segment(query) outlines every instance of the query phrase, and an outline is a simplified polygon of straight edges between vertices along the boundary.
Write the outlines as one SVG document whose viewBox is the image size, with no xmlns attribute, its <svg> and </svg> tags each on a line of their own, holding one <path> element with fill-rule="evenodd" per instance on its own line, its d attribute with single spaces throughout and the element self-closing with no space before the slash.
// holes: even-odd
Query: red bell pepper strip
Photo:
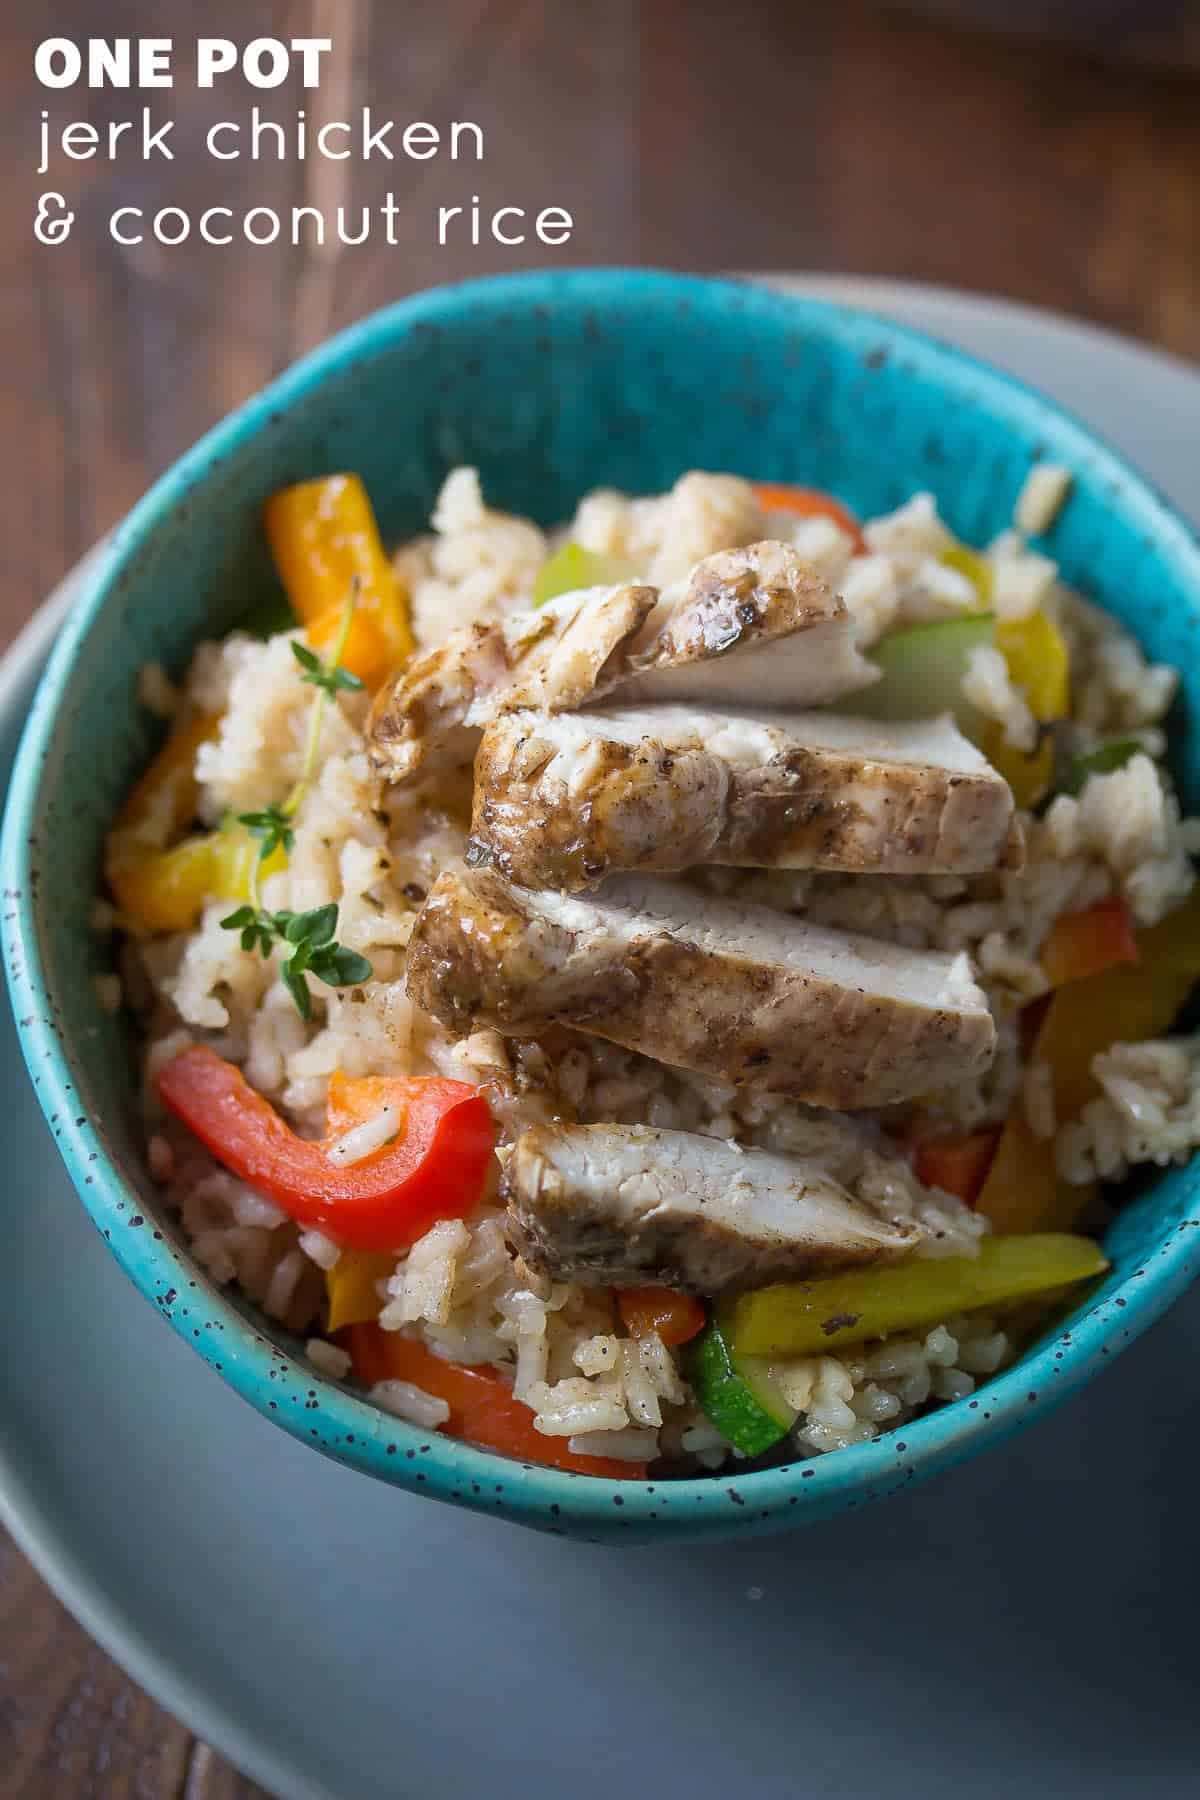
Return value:
<svg viewBox="0 0 1200 1800">
<path fill-rule="evenodd" d="M 155 1083 L 161 1099 L 225 1166 L 307 1228 L 317 1228 L 348 1249 L 401 1252 L 441 1219 L 468 1217 L 480 1200 L 493 1151 L 496 1130 L 487 1102 L 477 1090 L 459 1082 L 434 1078 L 400 1078 L 387 1082 L 388 1098 L 401 1109 L 397 1135 L 391 1143 L 359 1162 L 341 1166 L 329 1157 L 326 1144 L 300 1139 L 235 1066 L 203 1046 L 193 1046 L 164 1066 Z"/>
<path fill-rule="evenodd" d="M 665 1344 L 672 1347 L 682 1345 L 700 1334 L 707 1321 L 707 1312 L 702 1302 L 692 1296 L 659 1285 L 619 1290 L 616 1299 L 621 1320 L 632 1337 L 639 1339 L 656 1332 Z"/>
<path fill-rule="evenodd" d="M 1122 898 L 1110 897 L 1084 910 L 1059 916 L 1043 944 L 1040 960 L 1043 970 L 1052 988 L 1096 975 L 1117 964 L 1138 962 L 1139 954 L 1129 907 Z"/>
<path fill-rule="evenodd" d="M 582 1455 L 570 1450 L 566 1438 L 546 1436 L 536 1430 L 533 1410 L 513 1397 L 511 1387 L 500 1371 L 490 1366 L 466 1366 L 446 1362 L 417 1341 L 383 1330 L 374 1322 L 351 1325 L 340 1334 L 343 1346 L 351 1356 L 355 1376 L 366 1388 L 386 1379 L 403 1380 L 447 1402 L 451 1416 L 440 1429 L 457 1438 L 520 1460 L 580 1473 L 616 1479 L 645 1479 L 646 1465 L 617 1459 Z"/>
<path fill-rule="evenodd" d="M 859 522 L 851 511 L 837 499 L 821 490 L 775 483 L 758 482 L 751 484 L 762 510 L 766 512 L 781 511 L 800 517 L 824 516 L 829 518 L 852 540 L 856 554 L 865 553 L 868 547 Z"/>
<path fill-rule="evenodd" d="M 913 1166 L 918 1179 L 925 1185 L 956 1195 L 969 1205 L 973 1205 L 983 1188 L 1000 1138 L 1000 1127 L 987 1127 L 960 1137 L 927 1140 L 916 1145 Z"/>
</svg>

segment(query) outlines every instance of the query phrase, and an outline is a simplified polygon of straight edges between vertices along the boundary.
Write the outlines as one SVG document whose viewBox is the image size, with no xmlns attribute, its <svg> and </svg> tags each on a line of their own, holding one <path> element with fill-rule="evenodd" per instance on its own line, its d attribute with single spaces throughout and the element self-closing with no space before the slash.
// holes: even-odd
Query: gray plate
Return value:
<svg viewBox="0 0 1200 1800">
<path fill-rule="evenodd" d="M 732 1793 L 837 1795 L 842 1800 L 926 1800 L 933 1795 L 1178 1796 L 1191 1786 L 1196 1758 L 1194 1537 L 1200 1295 L 1187 1300 L 1081 1397 L 1004 1448 L 885 1505 L 761 1545 L 619 1552 L 560 1542 L 406 1496 L 314 1455 L 241 1404 L 127 1285 L 74 1197 L 34 1104 L 7 1017 L 0 1024 L 0 1077 L 10 1175 L 0 1213 L 0 1500 L 9 1527 L 76 1617 L 164 1704 L 285 1800 L 439 1800 L 476 1791 L 531 1800 L 610 1800 L 623 1793 L 724 1800 Z M 1181 365 L 1089 328 L 1006 305 L 875 283 L 819 280 L 805 290 L 860 302 L 952 339 L 1043 386 L 1101 429 L 1200 520 L 1200 379 Z M 57 622 L 44 611 L 0 668 L 0 769 L 6 773 L 30 689 Z"/>
</svg>

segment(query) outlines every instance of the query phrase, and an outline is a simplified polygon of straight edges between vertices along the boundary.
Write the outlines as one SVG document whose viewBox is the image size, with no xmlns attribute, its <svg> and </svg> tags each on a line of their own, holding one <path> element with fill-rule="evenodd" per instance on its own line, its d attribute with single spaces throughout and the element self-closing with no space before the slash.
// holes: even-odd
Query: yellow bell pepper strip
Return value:
<svg viewBox="0 0 1200 1800">
<path fill-rule="evenodd" d="M 390 1379 L 405 1381 L 444 1401 L 451 1408 L 448 1420 L 439 1429 L 451 1436 L 520 1461 L 611 1479 L 645 1479 L 647 1464 L 580 1454 L 570 1449 L 567 1438 L 547 1436 L 536 1429 L 534 1411 L 514 1397 L 509 1380 L 495 1367 L 461 1365 L 447 1362 L 416 1341 L 368 1323 L 349 1326 L 342 1335 L 342 1344 L 351 1357 L 354 1375 L 365 1388 Z"/>
<path fill-rule="evenodd" d="M 760 1455 L 785 1438 L 799 1416 L 771 1377 L 769 1365 L 755 1357 L 737 1356 L 720 1324 L 714 1320 L 694 1345 L 688 1359 L 687 1371 L 698 1405 L 731 1445 L 749 1458 Z"/>
<path fill-rule="evenodd" d="M 992 567 L 982 554 L 968 546 L 959 544 L 943 552 L 938 560 L 944 565 L 964 575 L 974 585 L 982 607 L 990 607 L 994 585 Z"/>
<path fill-rule="evenodd" d="M 1130 910 L 1123 898 L 1112 896 L 1076 913 L 1063 914 L 1056 920 L 1043 944 L 1040 956 L 1041 966 L 1052 988 L 1059 988 L 1069 982 L 1088 978 L 1120 963 L 1136 963 L 1140 958 Z"/>
<path fill-rule="evenodd" d="M 1005 657 L 1012 681 L 1022 688 L 1034 716 L 1041 722 L 1050 722 L 1066 717 L 1070 709 L 1069 653 L 1065 638 L 1045 612 L 1039 610 L 1022 619 L 1001 621 L 996 628 L 996 644 Z"/>
<path fill-rule="evenodd" d="M 369 497 L 357 475 L 338 474 L 294 485 L 273 496 L 264 509 L 264 526 L 276 566 L 293 607 L 308 629 L 310 644 L 320 652 L 336 641 L 341 626 L 345 596 L 357 576 L 359 604 L 340 662 L 370 688 L 412 655 L 413 643 L 406 595 L 383 548 Z"/>
<path fill-rule="evenodd" d="M 962 1136 L 923 1140 L 914 1147 L 913 1171 L 923 1184 L 955 1195 L 969 1205 L 973 1205 L 981 1192 L 997 1148 L 1000 1132 L 998 1127 L 986 1127 Z"/>
<path fill-rule="evenodd" d="M 537 608 L 564 593 L 628 581 L 636 571 L 633 564 L 627 559 L 613 555 L 590 551 L 575 541 L 567 541 L 541 567 L 534 585 L 532 603 Z"/>
<path fill-rule="evenodd" d="M 868 653 L 882 671 L 880 681 L 852 696 L 856 715 L 892 721 L 926 718 L 950 711 L 966 734 L 977 739 L 986 726 L 980 714 L 964 697 L 962 685 L 972 650 L 994 644 L 997 626 L 991 613 L 973 613 L 914 625 L 886 634 Z"/>
<path fill-rule="evenodd" d="M 735 1356 L 783 1357 L 825 1353 L 899 1331 L 931 1326 L 955 1313 L 994 1308 L 1064 1289 L 1104 1272 L 1109 1265 L 1099 1245 L 1090 1239 L 1061 1233 L 984 1238 L 976 1258 L 931 1259 L 916 1257 L 894 1264 L 801 1282 L 777 1284 L 740 1296 L 718 1314 Z"/>
<path fill-rule="evenodd" d="M 1138 1042 L 1167 1033 L 1200 975 L 1200 886 L 1196 886 L 1187 900 L 1158 924 L 1137 935 L 1138 962 L 1112 964 L 1101 972 L 1066 984 L 1053 993 L 1030 1053 L 1030 1060 L 1048 1063 L 1053 1077 L 1057 1123 L 1074 1120 L 1099 1091 L 1091 1071 L 1092 1059 L 1116 1042 Z M 1053 1144 L 1032 1134 L 1020 1095 L 1012 1107 L 977 1206 L 1003 1234 L 1071 1224 L 1086 1208 L 1094 1189 L 1064 1184 L 1056 1172 Z"/>
<path fill-rule="evenodd" d="M 132 926 L 148 932 L 190 929 L 208 898 L 245 899 L 256 848 L 248 833 L 236 824 L 216 832 L 195 834 L 173 843 L 194 817 L 199 793 L 193 767 L 199 745 L 214 738 L 219 720 L 207 715 L 197 715 L 173 732 L 131 791 L 117 819 L 106 849 L 106 879 L 121 912 Z M 275 858 L 269 872 L 284 865 L 282 858 Z"/>
<path fill-rule="evenodd" d="M 106 867 L 107 881 L 120 911 L 128 922 L 146 932 L 165 932 L 191 929 L 208 900 L 244 900 L 249 896 L 251 874 L 259 846 L 242 827 L 234 825 L 215 832 L 193 835 L 162 851 L 129 850 L 119 845 L 111 846 Z M 271 874 L 287 865 L 284 853 L 278 850 L 264 864 L 262 874 Z"/>
<path fill-rule="evenodd" d="M 106 857 L 106 880 L 120 912 L 133 927 L 149 933 L 188 930 L 195 921 L 211 888 L 212 854 L 210 834 L 195 835 L 164 851 L 130 850 L 110 842 Z"/>
<path fill-rule="evenodd" d="M 400 1117 L 396 1136 L 380 1150 L 353 1163 L 338 1162 L 334 1144 L 300 1139 L 236 1066 L 198 1044 L 179 1053 L 154 1078 L 158 1096 L 220 1162 L 259 1193 L 275 1201 L 298 1225 L 317 1229 L 350 1249 L 381 1252 L 406 1250 L 439 1219 L 468 1217 L 480 1200 L 494 1155 L 495 1125 L 484 1095 L 464 1083 L 436 1078 L 397 1078 L 388 1084 Z"/>
<path fill-rule="evenodd" d="M 1034 717 L 1042 725 L 1064 719 L 1070 711 L 1069 652 L 1063 635 L 1045 613 L 1038 610 L 1026 619 L 1002 621 L 996 626 L 996 646 L 1004 654 L 1011 682 L 1022 690 Z M 1032 754 L 1016 749 L 1005 741 L 1001 727 L 991 725 L 981 746 L 997 771 L 1008 781 L 1018 805 L 1026 809 L 1036 804 L 1051 787 L 1054 769 L 1054 745 L 1047 733 Z"/>
<path fill-rule="evenodd" d="M 706 1307 L 696 1297 L 664 1287 L 649 1286 L 619 1290 L 616 1296 L 618 1313 L 626 1329 L 636 1340 L 656 1332 L 666 1346 L 676 1347 L 692 1340 L 704 1329 L 707 1319 Z"/>
<path fill-rule="evenodd" d="M 853 543 L 855 554 L 865 553 L 868 548 L 858 519 L 842 502 L 822 490 L 776 483 L 757 482 L 751 484 L 761 509 L 768 513 L 779 511 L 798 517 L 824 516 L 830 518 Z"/>
</svg>

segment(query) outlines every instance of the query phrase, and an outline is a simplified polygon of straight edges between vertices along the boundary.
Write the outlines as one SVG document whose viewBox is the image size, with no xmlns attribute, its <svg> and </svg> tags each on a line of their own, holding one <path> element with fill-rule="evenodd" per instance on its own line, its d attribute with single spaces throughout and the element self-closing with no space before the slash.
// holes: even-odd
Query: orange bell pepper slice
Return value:
<svg viewBox="0 0 1200 1800">
<path fill-rule="evenodd" d="M 852 541 L 855 553 L 864 553 L 868 547 L 859 522 L 853 513 L 835 497 L 821 490 L 779 483 L 753 482 L 752 486 L 760 507 L 766 512 L 782 511 L 797 517 L 825 516 L 831 519 Z"/>
<path fill-rule="evenodd" d="M 1116 1042 L 1140 1042 L 1167 1033 L 1200 975 L 1200 883 L 1178 909 L 1137 936 L 1138 962 L 1118 962 L 1088 977 L 1068 982 L 1052 995 L 1029 1056 L 1050 1066 L 1054 1082 L 1056 1117 L 1060 1124 L 1076 1119 L 1099 1090 L 1091 1071 L 1092 1059 Z M 1068 1228 L 1087 1204 L 1093 1188 L 1069 1186 L 1058 1178 L 1052 1142 L 1033 1136 L 1020 1095 L 1010 1111 L 978 1205 L 1001 1233 Z"/>
<path fill-rule="evenodd" d="M 1113 896 L 1078 912 L 1061 915 L 1055 922 L 1042 947 L 1040 961 L 1048 981 L 1054 988 L 1101 973 L 1107 968 L 1123 963 L 1136 963 L 1140 957 L 1129 906 L 1122 898 Z"/>
<path fill-rule="evenodd" d="M 336 639 L 352 580 L 359 579 L 358 604 L 341 663 L 371 688 L 411 655 L 413 647 L 407 597 L 384 550 L 370 500 L 358 476 L 337 474 L 293 485 L 270 498 L 263 511 L 264 526 L 275 564 L 294 610 L 307 627 L 312 648 L 325 651 Z"/>
<path fill-rule="evenodd" d="M 970 1206 L 974 1204 L 982 1190 L 997 1149 L 1000 1133 L 999 1127 L 986 1127 L 962 1136 L 927 1140 L 917 1144 L 914 1153 L 914 1173 L 923 1184 L 956 1195 Z"/>
<path fill-rule="evenodd" d="M 357 1380 L 368 1388 L 387 1378 L 406 1381 L 446 1402 L 451 1416 L 440 1429 L 454 1437 L 518 1460 L 610 1479 L 645 1479 L 647 1464 L 580 1454 L 569 1450 L 567 1439 L 547 1436 L 536 1430 L 533 1410 L 513 1397 L 509 1382 L 495 1367 L 457 1365 L 439 1358 L 420 1343 L 396 1333 L 385 1332 L 376 1324 L 355 1324 L 341 1333 L 341 1342 L 350 1355 Z"/>
<path fill-rule="evenodd" d="M 619 1290 L 616 1295 L 617 1308 L 625 1328 L 636 1340 L 657 1333 L 665 1345 L 675 1347 L 690 1341 L 705 1328 L 708 1313 L 702 1302 L 693 1296 L 659 1285 Z"/>
</svg>

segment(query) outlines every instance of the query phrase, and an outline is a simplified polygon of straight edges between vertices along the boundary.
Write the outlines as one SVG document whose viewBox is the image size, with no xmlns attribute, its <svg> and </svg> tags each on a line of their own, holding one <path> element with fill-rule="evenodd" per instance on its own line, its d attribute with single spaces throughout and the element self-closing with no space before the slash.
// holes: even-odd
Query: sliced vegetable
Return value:
<svg viewBox="0 0 1200 1800">
<path fill-rule="evenodd" d="M 328 1307 L 327 1329 L 331 1334 L 349 1325 L 377 1319 L 382 1303 L 378 1286 L 394 1272 L 397 1259 L 395 1252 L 375 1252 L 344 1249 L 333 1268 L 324 1272 Z M 389 1078 L 372 1077 L 352 1079 L 335 1070 L 328 1081 L 325 1144 L 335 1143 L 349 1131 L 376 1118 L 384 1107 L 396 1105 Z"/>
<path fill-rule="evenodd" d="M 1110 741 L 1085 754 L 1076 756 L 1069 761 L 1058 785 L 1058 791 L 1073 796 L 1078 795 L 1091 775 L 1111 773 L 1125 766 L 1143 747 L 1139 739 L 1129 737 Z"/>
<path fill-rule="evenodd" d="M 1040 960 L 1044 972 L 1052 988 L 1090 977 L 1120 963 L 1137 963 L 1139 955 L 1130 908 L 1122 898 L 1113 896 L 1078 912 L 1060 915 L 1042 946 Z"/>
<path fill-rule="evenodd" d="M 1099 1091 L 1091 1071 L 1093 1058 L 1116 1042 L 1138 1042 L 1167 1033 L 1200 975 L 1200 887 L 1157 925 L 1137 934 L 1138 963 L 1114 963 L 1098 974 L 1067 983 L 1053 994 L 1029 1055 L 1031 1060 L 1048 1064 L 1052 1073 L 1057 1123 L 1072 1121 Z M 1086 1207 L 1092 1190 L 1063 1183 L 1057 1173 L 1052 1142 L 1033 1136 L 1019 1095 L 1006 1121 L 995 1158 L 977 1204 L 998 1232 L 1023 1232 L 1072 1223 Z"/>
<path fill-rule="evenodd" d="M 1011 681 L 1022 690 L 1035 719 L 1043 726 L 1067 717 L 1070 708 L 1069 651 L 1063 635 L 1045 613 L 1037 611 L 1025 619 L 1002 621 L 996 628 L 996 644 L 1005 656 Z M 1036 804 L 1049 789 L 1054 771 L 1054 746 L 1051 736 L 1044 733 L 1032 754 L 1016 749 L 1005 741 L 1001 727 L 993 722 L 986 732 L 981 745 L 990 761 L 1008 781 L 1018 805 L 1027 808 Z"/>
<path fill-rule="evenodd" d="M 208 899 L 245 899 L 257 848 L 248 833 L 234 820 L 217 831 L 178 837 L 194 820 L 199 791 L 194 771 L 197 748 L 215 736 L 219 721 L 211 715 L 197 715 L 172 733 L 135 785 L 118 816 L 106 848 L 105 872 L 109 887 L 128 923 L 145 931 L 189 930 Z M 266 873 L 284 865 L 282 858 L 275 858 Z"/>
<path fill-rule="evenodd" d="M 1095 1190 L 1072 1187 L 1058 1175 L 1053 1140 L 1036 1136 L 1030 1126 L 1022 1095 L 1018 1093 L 1010 1108 L 988 1175 L 975 1207 L 992 1221 L 993 1230 L 1002 1234 L 1070 1230 L 1085 1209 Z"/>
<path fill-rule="evenodd" d="M 357 611 L 347 634 L 338 664 L 366 687 L 374 688 L 391 669 L 405 659 L 394 652 L 391 640 L 376 616 L 364 608 Z M 337 642 L 341 627 L 342 608 L 336 605 L 321 614 L 308 625 L 306 635 L 312 650 L 321 655 L 328 653 Z"/>
<path fill-rule="evenodd" d="M 632 1337 L 641 1338 L 656 1332 L 665 1345 L 674 1347 L 689 1342 L 703 1330 L 708 1314 L 702 1302 L 693 1296 L 660 1286 L 648 1286 L 617 1291 L 617 1307 L 623 1324 Z"/>
<path fill-rule="evenodd" d="M 1110 1265 L 1094 1240 L 1062 1233 L 984 1238 L 978 1257 L 945 1259 L 912 1258 L 902 1263 L 827 1277 L 813 1282 L 780 1284 L 742 1295 L 732 1305 L 729 1317 L 730 1347 L 734 1355 L 791 1356 L 822 1352 L 907 1329 L 931 1326 L 955 1313 L 1005 1305 L 1034 1296 L 1059 1291 L 1103 1272 Z"/>
<path fill-rule="evenodd" d="M 357 1251 L 343 1249 L 334 1267 L 324 1272 L 328 1310 L 327 1329 L 331 1334 L 349 1326 L 377 1319 L 383 1303 L 378 1286 L 396 1270 L 396 1253 Z"/>
<path fill-rule="evenodd" d="M 975 588 L 982 605 L 986 607 L 991 604 L 993 589 L 993 573 L 991 565 L 982 554 L 965 545 L 956 545 L 942 553 L 939 559 L 942 564 L 955 570 L 966 577 Z"/>
<path fill-rule="evenodd" d="M 625 558 L 589 550 L 575 541 L 567 541 L 542 566 L 535 582 L 533 593 L 533 606 L 538 607 L 561 594 L 589 588 L 609 585 L 629 580 L 633 572 L 632 564 Z"/>
<path fill-rule="evenodd" d="M 249 894 L 251 873 L 259 848 L 246 830 L 236 823 L 215 832 L 194 835 L 163 851 L 145 851 L 111 842 L 106 867 L 107 881 L 119 908 L 129 923 L 149 932 L 190 930 L 208 900 L 245 900 Z M 286 857 L 280 850 L 264 863 L 263 874 L 271 874 L 286 865 Z"/>
<path fill-rule="evenodd" d="M 698 1405 L 726 1439 L 746 1456 L 759 1456 L 786 1436 L 798 1416 L 772 1380 L 766 1365 L 751 1357 L 736 1357 L 725 1331 L 714 1319 L 694 1346 L 689 1362 L 689 1376 Z"/>
<path fill-rule="evenodd" d="M 337 473 L 284 489 L 267 502 L 263 515 L 266 534 L 280 576 L 295 612 L 308 628 L 309 642 L 320 652 L 337 640 L 347 591 L 358 577 L 358 611 L 340 663 L 370 687 L 411 655 L 413 647 L 407 597 L 384 550 L 369 497 L 358 476 Z"/>
<path fill-rule="evenodd" d="M 1000 1136 L 1000 1128 L 989 1127 L 958 1137 L 927 1140 L 916 1145 L 913 1166 L 918 1179 L 925 1185 L 956 1195 L 969 1205 L 973 1205 L 984 1185 Z"/>
<path fill-rule="evenodd" d="M 358 1162 L 340 1165 L 329 1156 L 327 1145 L 301 1139 L 234 1066 L 205 1046 L 193 1046 L 165 1065 L 156 1078 L 158 1095 L 224 1165 L 307 1228 L 315 1227 L 347 1249 L 400 1252 L 440 1219 L 468 1217 L 480 1200 L 492 1156 L 496 1130 L 485 1098 L 466 1084 L 434 1078 L 395 1078 L 386 1084 L 401 1119 L 397 1134 L 389 1145 Z"/>
<path fill-rule="evenodd" d="M 351 1358 L 356 1379 L 368 1388 L 383 1380 L 403 1380 L 446 1402 L 451 1416 L 439 1429 L 455 1437 L 513 1458 L 583 1474 L 616 1479 L 644 1479 L 647 1465 L 617 1459 L 582 1455 L 570 1450 L 567 1438 L 545 1436 L 536 1429 L 533 1410 L 514 1398 L 509 1381 L 496 1369 L 489 1366 L 465 1366 L 444 1361 L 416 1341 L 383 1330 L 376 1324 L 358 1324 L 347 1327 L 342 1340 Z"/>
<path fill-rule="evenodd" d="M 996 627 L 996 645 L 1004 654 L 1012 681 L 1023 689 L 1030 708 L 1039 722 L 1052 722 L 1066 717 L 1070 709 L 1069 652 L 1065 637 L 1045 612 L 1039 610 L 1022 619 L 1001 621 Z"/>
<path fill-rule="evenodd" d="M 865 553 L 868 547 L 858 519 L 841 501 L 822 490 L 776 483 L 757 482 L 752 484 L 760 506 L 766 512 L 782 511 L 797 517 L 825 516 L 831 519 L 853 542 L 855 553 Z"/>
<path fill-rule="evenodd" d="M 890 720 L 906 720 L 952 712 L 964 731 L 977 738 L 982 728 L 980 713 L 963 697 L 962 684 L 972 650 L 994 644 L 997 626 L 991 613 L 977 613 L 924 623 L 889 633 L 872 648 L 870 655 L 883 671 L 879 682 L 853 696 L 853 710 L 859 715 Z"/>
</svg>

